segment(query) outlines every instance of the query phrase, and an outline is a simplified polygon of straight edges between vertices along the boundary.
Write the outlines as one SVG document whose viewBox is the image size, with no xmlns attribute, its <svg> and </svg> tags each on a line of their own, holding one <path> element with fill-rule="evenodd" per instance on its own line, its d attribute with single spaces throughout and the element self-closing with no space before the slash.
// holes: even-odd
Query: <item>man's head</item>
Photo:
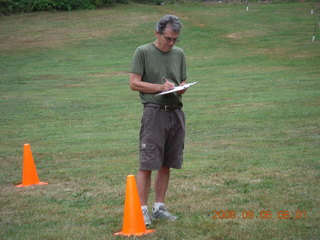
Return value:
<svg viewBox="0 0 320 240">
<path fill-rule="evenodd" d="M 177 16 L 173 15 L 164 15 L 157 24 L 156 27 L 156 32 L 163 34 L 166 27 L 169 25 L 172 30 L 177 33 L 180 33 L 180 31 L 182 27 L 182 25 L 179 18 Z"/>
<path fill-rule="evenodd" d="M 180 35 L 180 30 L 181 32 L 182 25 L 179 18 L 177 16 L 171 15 L 165 15 L 164 17 L 160 19 L 156 26 L 156 30 L 157 44 L 160 49 L 164 52 L 169 52 L 173 46 Z"/>
</svg>

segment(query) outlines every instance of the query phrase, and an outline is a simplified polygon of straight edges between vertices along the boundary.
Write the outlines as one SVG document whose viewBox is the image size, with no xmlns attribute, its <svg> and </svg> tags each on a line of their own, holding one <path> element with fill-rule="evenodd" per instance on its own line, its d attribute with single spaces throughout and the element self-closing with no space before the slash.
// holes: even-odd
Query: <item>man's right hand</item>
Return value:
<svg viewBox="0 0 320 240">
<path fill-rule="evenodd" d="M 165 91 L 168 91 L 174 88 L 175 87 L 174 83 L 171 82 L 165 79 L 165 83 L 163 84 L 158 84 L 146 82 L 142 81 L 142 76 L 138 74 L 132 73 L 130 73 L 130 79 L 129 77 L 130 87 L 132 90 L 147 93 L 157 93 Z"/>
<path fill-rule="evenodd" d="M 165 82 L 166 83 L 162 84 L 162 92 L 168 91 L 174 89 L 175 86 L 174 83 L 170 82 L 166 79 L 165 78 Z"/>
</svg>

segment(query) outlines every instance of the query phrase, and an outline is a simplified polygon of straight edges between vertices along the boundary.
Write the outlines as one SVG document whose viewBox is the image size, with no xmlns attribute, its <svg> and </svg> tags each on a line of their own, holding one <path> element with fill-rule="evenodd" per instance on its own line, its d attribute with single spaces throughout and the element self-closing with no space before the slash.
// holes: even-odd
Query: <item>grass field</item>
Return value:
<svg viewBox="0 0 320 240">
<path fill-rule="evenodd" d="M 75 239 L 123 239 L 112 235 L 121 229 L 122 222 L 126 175 L 137 173 L 138 154 L 137 150 L 140 118 L 142 109 L 137 92 L 132 92 L 128 85 L 128 70 L 135 47 L 155 40 L 153 30 L 156 21 L 167 12 L 180 16 L 184 24 L 181 40 L 177 45 L 184 49 L 187 57 L 189 81 L 200 81 L 184 95 L 184 108 L 187 118 L 187 134 L 183 170 L 173 171 L 166 201 L 169 210 L 180 217 L 177 222 L 156 222 L 153 226 L 157 231 L 140 239 L 193 240 L 216 239 L 319 239 L 320 178 L 320 30 L 317 26 L 316 42 L 311 41 L 314 29 L 315 15 L 310 15 L 311 3 L 287 4 L 251 4 L 248 13 L 244 5 L 193 3 L 158 6 L 131 3 L 110 9 L 87 11 L 20 14 L 0 18 L 0 124 L 0 239 Z M 46 186 L 14 187 L 21 182 L 22 152 L 24 143 L 30 143 L 40 179 L 50 183 Z M 222 213 L 236 213 L 236 219 L 228 218 Z M 151 208 L 154 198 L 152 191 L 149 203 Z M 316 4 L 318 16 L 320 7 Z"/>
</svg>

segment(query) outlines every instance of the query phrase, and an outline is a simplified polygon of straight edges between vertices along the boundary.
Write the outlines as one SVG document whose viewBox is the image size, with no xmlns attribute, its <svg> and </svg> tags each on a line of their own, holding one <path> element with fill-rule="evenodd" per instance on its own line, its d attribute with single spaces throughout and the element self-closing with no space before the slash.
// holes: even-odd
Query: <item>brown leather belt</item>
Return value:
<svg viewBox="0 0 320 240">
<path fill-rule="evenodd" d="M 177 105 L 161 105 L 157 104 L 147 103 L 148 104 L 144 104 L 144 107 L 149 107 L 156 108 L 166 111 L 173 111 L 179 109 L 181 109 L 181 106 Z"/>
</svg>

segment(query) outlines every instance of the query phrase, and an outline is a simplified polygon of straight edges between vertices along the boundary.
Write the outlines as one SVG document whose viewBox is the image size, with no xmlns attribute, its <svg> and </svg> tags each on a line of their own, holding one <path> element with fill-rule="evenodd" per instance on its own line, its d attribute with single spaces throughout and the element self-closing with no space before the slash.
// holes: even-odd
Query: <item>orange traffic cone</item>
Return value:
<svg viewBox="0 0 320 240">
<path fill-rule="evenodd" d="M 22 184 L 15 186 L 18 187 L 24 187 L 32 185 L 45 185 L 49 183 L 44 182 L 40 182 L 36 169 L 36 168 L 32 154 L 29 144 L 24 144 L 23 163 L 22 180 Z"/>
<path fill-rule="evenodd" d="M 147 230 L 145 224 L 144 219 L 142 213 L 137 187 L 134 175 L 127 175 L 126 191 L 125 204 L 124 209 L 123 226 L 122 231 L 116 233 L 113 235 L 134 236 L 140 236 L 151 233 L 155 231 L 154 229 Z"/>
</svg>

